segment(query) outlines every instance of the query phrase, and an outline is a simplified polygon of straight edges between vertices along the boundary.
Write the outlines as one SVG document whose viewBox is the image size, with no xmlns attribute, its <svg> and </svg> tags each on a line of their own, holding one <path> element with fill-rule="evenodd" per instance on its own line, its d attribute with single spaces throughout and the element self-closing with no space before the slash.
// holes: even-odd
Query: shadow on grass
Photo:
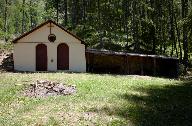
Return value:
<svg viewBox="0 0 192 126">
<path fill-rule="evenodd" d="M 106 107 L 96 111 L 100 112 L 103 112 L 109 115 L 114 115 L 119 116 L 123 118 L 128 121 L 131 121 L 134 125 L 139 126 L 192 126 L 192 81 L 190 82 L 183 83 L 181 84 L 162 87 L 151 87 L 147 88 L 137 89 L 135 91 L 145 95 L 125 94 L 120 95 L 120 98 L 125 99 L 123 100 L 127 101 L 120 106 L 114 104 L 114 108 L 108 108 Z"/>
</svg>

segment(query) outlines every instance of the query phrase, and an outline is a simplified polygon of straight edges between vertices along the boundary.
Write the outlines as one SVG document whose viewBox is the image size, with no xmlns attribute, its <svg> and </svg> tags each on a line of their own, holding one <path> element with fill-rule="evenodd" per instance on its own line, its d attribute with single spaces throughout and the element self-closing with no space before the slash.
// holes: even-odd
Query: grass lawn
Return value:
<svg viewBox="0 0 192 126">
<path fill-rule="evenodd" d="M 192 82 L 185 82 L 160 78 L 133 76 L 100 75 L 96 74 L 68 73 L 18 73 L 0 73 L 0 126 L 27 126 L 31 125 L 42 126 L 46 125 L 50 126 L 71 125 L 77 126 L 78 125 L 106 125 L 121 126 L 125 125 L 136 126 L 192 126 Z M 49 80 L 64 83 L 76 85 L 78 92 L 74 95 L 43 98 L 35 99 L 37 98 L 30 98 L 22 96 L 22 91 L 27 85 L 37 80 Z"/>
</svg>

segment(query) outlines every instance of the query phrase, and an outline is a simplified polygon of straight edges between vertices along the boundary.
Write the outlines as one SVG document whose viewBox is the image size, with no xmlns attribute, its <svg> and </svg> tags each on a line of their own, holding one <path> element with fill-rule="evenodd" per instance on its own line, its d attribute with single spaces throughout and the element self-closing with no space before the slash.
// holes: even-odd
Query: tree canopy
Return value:
<svg viewBox="0 0 192 126">
<path fill-rule="evenodd" d="M 187 66 L 189 57 L 191 55 L 192 43 L 192 0 L 0 0 L 0 39 L 7 41 L 33 28 L 39 24 L 49 19 L 51 19 L 57 22 L 83 39 L 87 43 L 90 48 L 106 49 L 109 50 L 130 52 L 150 54 L 154 54 L 172 56 L 178 57 Z"/>
</svg>

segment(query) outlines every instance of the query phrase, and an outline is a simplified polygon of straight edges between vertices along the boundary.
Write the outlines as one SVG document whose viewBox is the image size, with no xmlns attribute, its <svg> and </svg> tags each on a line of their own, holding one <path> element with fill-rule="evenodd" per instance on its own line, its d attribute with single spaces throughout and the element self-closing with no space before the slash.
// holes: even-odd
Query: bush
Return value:
<svg viewBox="0 0 192 126">
<path fill-rule="evenodd" d="M 185 71 L 185 66 L 183 64 L 179 64 L 179 72 L 178 70 L 179 75 L 184 75 Z"/>
<path fill-rule="evenodd" d="M 13 49 L 13 44 L 10 42 L 7 43 L 3 42 L 1 43 L 0 41 L 0 50 L 2 51 L 6 51 L 11 52 Z"/>
</svg>

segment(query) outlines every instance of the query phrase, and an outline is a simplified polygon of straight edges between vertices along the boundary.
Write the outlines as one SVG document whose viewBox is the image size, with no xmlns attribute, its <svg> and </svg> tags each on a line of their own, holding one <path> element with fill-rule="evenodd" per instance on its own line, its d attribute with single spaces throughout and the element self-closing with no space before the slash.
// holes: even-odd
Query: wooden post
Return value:
<svg viewBox="0 0 192 126">
<path fill-rule="evenodd" d="M 156 76 L 156 68 L 157 70 L 156 65 L 156 58 L 154 56 L 153 61 L 153 75 Z"/>
<path fill-rule="evenodd" d="M 92 54 L 91 67 L 91 72 L 94 72 L 94 53 Z"/>
<path fill-rule="evenodd" d="M 86 63 L 86 71 L 89 72 L 90 59 L 89 52 L 86 52 L 85 50 Z"/>
<path fill-rule="evenodd" d="M 129 72 L 128 68 L 129 68 L 128 64 L 127 55 L 125 53 L 124 58 L 124 65 L 123 63 L 124 66 L 123 67 L 124 71 L 123 69 L 124 74 L 127 74 L 125 75 L 129 74 Z"/>
<path fill-rule="evenodd" d="M 130 56 L 126 55 L 126 62 L 127 70 L 126 70 L 128 75 L 129 73 L 130 75 L 129 67 L 130 69 L 128 57 Z"/>
<path fill-rule="evenodd" d="M 127 74 L 127 68 L 126 59 L 126 55 L 121 56 L 123 57 L 123 63 L 121 63 L 121 73 L 123 74 Z"/>
<path fill-rule="evenodd" d="M 140 56 L 140 65 L 141 75 L 144 75 L 143 66 L 143 59 L 141 58 L 144 58 Z"/>
</svg>

